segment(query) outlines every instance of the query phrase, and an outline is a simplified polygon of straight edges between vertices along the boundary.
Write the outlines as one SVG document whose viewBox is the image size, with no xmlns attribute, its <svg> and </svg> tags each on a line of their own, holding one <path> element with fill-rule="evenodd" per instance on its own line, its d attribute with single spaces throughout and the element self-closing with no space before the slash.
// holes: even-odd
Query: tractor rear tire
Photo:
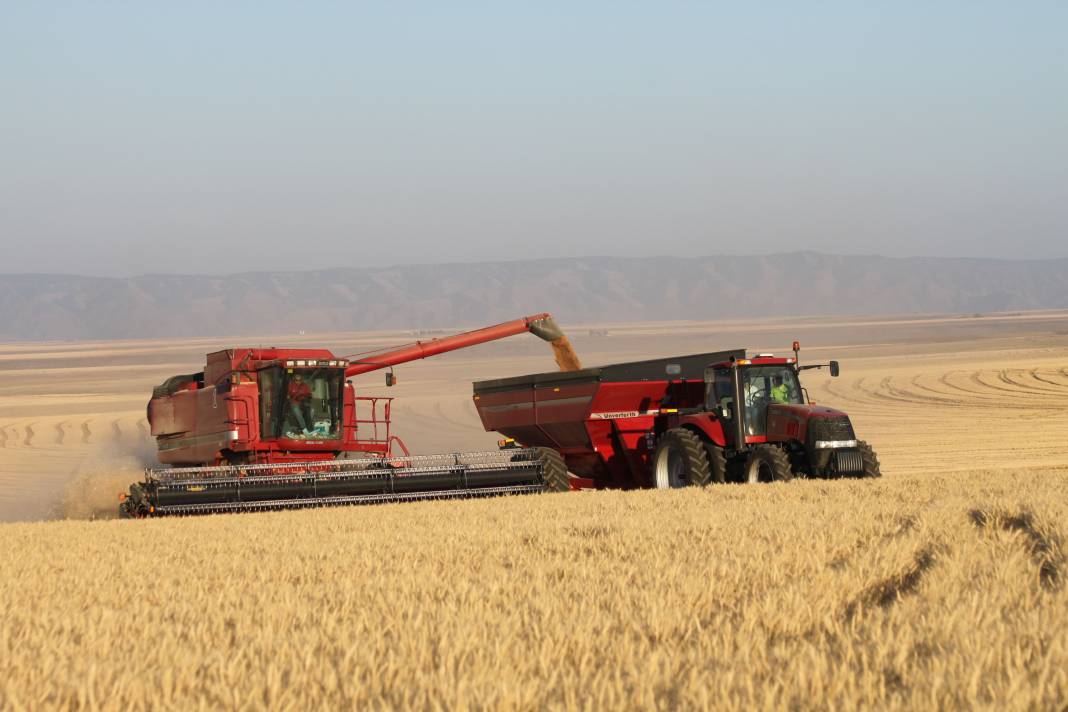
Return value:
<svg viewBox="0 0 1068 712">
<path fill-rule="evenodd" d="M 658 489 L 676 488 L 690 486 L 705 486 L 713 479 L 704 444 L 696 434 L 684 428 L 674 428 L 665 432 L 661 437 L 653 458 L 652 469 L 652 485 Z"/>
<path fill-rule="evenodd" d="M 726 481 L 727 471 L 727 461 L 722 447 L 710 442 L 704 442 L 706 454 L 710 468 L 710 481 L 714 483 L 721 484 Z"/>
<path fill-rule="evenodd" d="M 565 492 L 570 490 L 570 479 L 565 460 L 559 452 L 553 449 L 544 447 L 533 447 L 533 460 L 541 463 L 544 481 L 550 491 L 555 492 Z"/>
<path fill-rule="evenodd" d="M 880 463 L 873 448 L 866 441 L 857 441 L 857 447 L 861 454 L 863 463 L 863 471 L 859 476 L 863 478 L 877 478 L 881 477 Z"/>
<path fill-rule="evenodd" d="M 743 480 L 750 483 L 784 481 L 789 481 L 794 477 L 788 454 L 780 448 L 772 445 L 758 444 L 753 447 L 745 463 L 743 475 Z"/>
</svg>

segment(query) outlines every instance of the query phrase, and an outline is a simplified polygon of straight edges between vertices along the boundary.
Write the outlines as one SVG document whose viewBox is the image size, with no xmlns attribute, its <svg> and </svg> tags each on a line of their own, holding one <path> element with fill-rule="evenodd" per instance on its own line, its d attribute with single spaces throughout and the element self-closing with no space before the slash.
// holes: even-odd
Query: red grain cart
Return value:
<svg viewBox="0 0 1068 712">
<path fill-rule="evenodd" d="M 672 487 L 730 481 L 752 482 L 788 480 L 795 476 L 879 476 L 879 463 L 871 447 L 856 438 L 849 417 L 841 411 L 809 403 L 798 376 L 803 369 L 829 367 L 832 376 L 838 376 L 838 362 L 799 366 L 796 342 L 794 358 L 778 358 L 766 353 L 748 359 L 742 349 L 603 366 L 564 373 L 547 373 L 473 383 L 475 405 L 485 428 L 505 435 L 503 446 L 515 445 L 533 449 L 520 457 L 540 458 L 552 489 Z"/>
</svg>

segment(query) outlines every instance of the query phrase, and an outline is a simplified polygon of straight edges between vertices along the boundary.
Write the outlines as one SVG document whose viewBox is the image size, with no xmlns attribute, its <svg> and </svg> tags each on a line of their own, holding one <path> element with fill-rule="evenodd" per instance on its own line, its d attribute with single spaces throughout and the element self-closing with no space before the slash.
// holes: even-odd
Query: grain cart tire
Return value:
<svg viewBox="0 0 1068 712">
<path fill-rule="evenodd" d="M 533 459 L 540 462 L 543 467 L 543 478 L 550 491 L 557 492 L 570 491 L 570 479 L 565 461 L 558 451 L 544 447 L 534 447 L 533 452 Z"/>
<path fill-rule="evenodd" d="M 727 461 L 724 453 L 723 448 L 713 443 L 704 443 L 706 453 L 710 468 L 711 482 L 716 483 L 724 483 L 726 480 L 727 468 Z"/>
<path fill-rule="evenodd" d="M 876 478 L 881 477 L 880 464 L 875 452 L 871 446 L 865 441 L 857 441 L 857 447 L 861 454 L 863 463 L 863 470 L 859 477 L 868 478 Z"/>
<path fill-rule="evenodd" d="M 788 455 L 780 448 L 772 445 L 760 444 L 753 447 L 745 463 L 744 472 L 744 481 L 751 483 L 781 481 L 789 481 L 794 477 Z"/>
<path fill-rule="evenodd" d="M 712 474 L 704 444 L 696 434 L 683 428 L 674 428 L 665 432 L 661 437 L 653 458 L 652 477 L 654 487 L 663 489 L 683 487 L 692 485 L 705 486 L 711 481 Z"/>
</svg>

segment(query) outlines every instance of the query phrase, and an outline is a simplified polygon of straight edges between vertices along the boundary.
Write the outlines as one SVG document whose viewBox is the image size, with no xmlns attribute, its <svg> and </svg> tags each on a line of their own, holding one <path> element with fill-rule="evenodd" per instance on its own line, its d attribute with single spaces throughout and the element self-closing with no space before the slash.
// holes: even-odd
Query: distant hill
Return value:
<svg viewBox="0 0 1068 712">
<path fill-rule="evenodd" d="M 245 273 L 226 276 L 152 275 L 118 279 L 57 275 L 0 275 L 0 340 L 23 340 L 243 335 L 270 333 L 398 328 L 417 329 L 482 325 L 544 310 L 554 312 L 563 323 L 647 320 L 695 320 L 755 316 L 962 313 L 1068 307 L 1068 259 L 1023 261 L 826 255 L 805 252 L 764 256 L 624 258 L 599 257 L 296 272 Z"/>
</svg>

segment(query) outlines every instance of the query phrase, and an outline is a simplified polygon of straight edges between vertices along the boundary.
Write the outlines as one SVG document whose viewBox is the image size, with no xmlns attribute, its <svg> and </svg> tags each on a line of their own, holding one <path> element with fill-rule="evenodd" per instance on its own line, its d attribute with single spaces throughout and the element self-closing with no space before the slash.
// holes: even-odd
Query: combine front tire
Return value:
<svg viewBox="0 0 1068 712">
<path fill-rule="evenodd" d="M 861 454 L 863 465 L 863 470 L 860 476 L 864 478 L 876 478 L 881 477 L 880 464 L 878 459 L 872 447 L 866 441 L 857 441 L 857 447 Z"/>
<path fill-rule="evenodd" d="M 544 480 L 550 491 L 557 492 L 570 491 L 570 479 L 565 461 L 558 451 L 544 447 L 534 447 L 533 459 L 541 463 Z"/>
<path fill-rule="evenodd" d="M 704 444 L 693 432 L 683 428 L 674 428 L 664 432 L 653 458 L 653 485 L 657 488 L 676 488 L 692 485 L 705 486 L 712 480 L 712 474 Z"/>
<path fill-rule="evenodd" d="M 744 480 L 749 483 L 783 481 L 788 481 L 794 478 L 789 457 L 780 447 L 764 444 L 753 446 L 745 463 Z"/>
</svg>

